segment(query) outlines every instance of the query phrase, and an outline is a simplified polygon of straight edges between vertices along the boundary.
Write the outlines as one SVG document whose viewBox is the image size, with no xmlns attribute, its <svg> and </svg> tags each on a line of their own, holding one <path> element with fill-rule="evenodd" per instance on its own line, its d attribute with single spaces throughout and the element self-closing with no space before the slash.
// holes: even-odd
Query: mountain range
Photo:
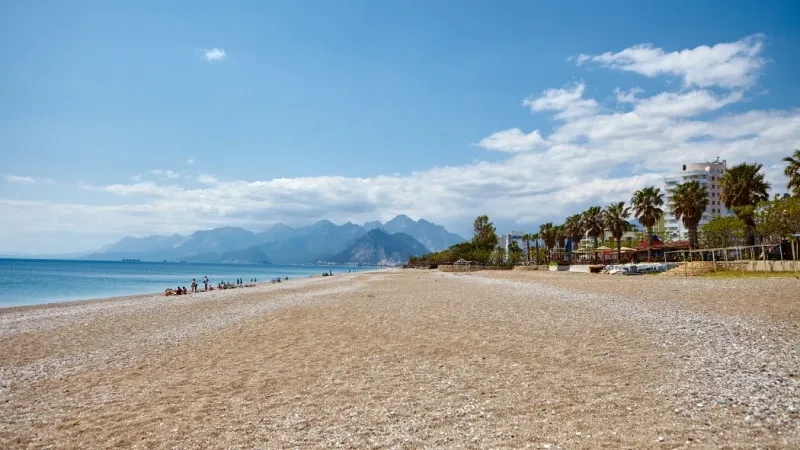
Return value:
<svg viewBox="0 0 800 450">
<path fill-rule="evenodd" d="M 256 233 L 237 227 L 226 227 L 198 231 L 188 236 L 175 234 L 166 236 L 126 237 L 87 256 L 86 259 L 103 260 L 138 259 L 144 261 L 158 261 L 162 260 L 215 263 L 258 263 L 291 264 L 333 263 L 348 264 L 387 264 L 404 262 L 410 256 L 444 249 L 464 241 L 460 235 L 448 232 L 445 228 L 422 219 L 416 221 L 404 215 L 400 215 L 384 223 L 373 221 L 360 225 L 348 222 L 342 225 L 337 225 L 327 220 L 322 220 L 308 226 L 293 228 L 283 224 L 277 224 L 262 232 Z"/>
</svg>

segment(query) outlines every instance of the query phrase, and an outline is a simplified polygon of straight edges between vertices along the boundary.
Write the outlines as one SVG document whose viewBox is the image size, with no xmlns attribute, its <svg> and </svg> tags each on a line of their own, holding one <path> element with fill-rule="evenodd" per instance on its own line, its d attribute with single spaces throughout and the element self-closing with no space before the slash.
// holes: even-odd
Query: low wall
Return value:
<svg viewBox="0 0 800 450">
<path fill-rule="evenodd" d="M 581 264 L 579 265 L 571 265 L 569 269 L 569 271 L 573 272 L 590 273 L 590 267 L 593 265 L 585 264 Z"/>
<path fill-rule="evenodd" d="M 444 272 L 471 272 L 487 270 L 510 270 L 514 269 L 514 266 L 484 266 L 474 265 L 466 266 L 444 265 L 438 265 L 438 270 Z"/>
<path fill-rule="evenodd" d="M 760 272 L 789 272 L 800 271 L 800 261 L 792 261 L 768 260 L 766 261 L 716 261 L 716 267 L 720 269 L 737 271 Z M 705 263 L 712 271 L 714 266 L 712 262 L 706 261 Z M 677 266 L 682 268 L 684 263 L 678 263 Z M 693 264 L 702 264 L 704 263 L 696 262 Z"/>
<path fill-rule="evenodd" d="M 549 266 L 545 265 L 517 265 L 519 266 L 515 266 L 513 270 L 524 271 L 545 271 L 549 270 Z"/>
<path fill-rule="evenodd" d="M 773 261 L 769 260 L 767 261 L 749 261 L 742 263 L 721 263 L 724 264 L 730 264 L 730 268 L 734 270 L 742 270 L 742 264 L 744 264 L 744 271 L 763 272 L 765 271 L 770 272 L 792 272 L 796 270 L 800 271 L 800 261 Z"/>
</svg>

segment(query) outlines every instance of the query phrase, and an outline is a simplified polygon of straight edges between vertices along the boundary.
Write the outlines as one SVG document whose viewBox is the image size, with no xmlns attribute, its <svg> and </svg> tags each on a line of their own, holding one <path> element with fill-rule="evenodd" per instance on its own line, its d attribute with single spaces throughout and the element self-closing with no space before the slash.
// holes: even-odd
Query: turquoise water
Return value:
<svg viewBox="0 0 800 450">
<path fill-rule="evenodd" d="M 211 286 L 223 281 L 235 282 L 235 278 L 243 278 L 245 282 L 255 277 L 259 282 L 278 277 L 298 278 L 329 271 L 335 274 L 350 271 L 366 271 L 375 269 L 366 267 L 272 265 L 250 265 L 131 262 L 53 260 L 0 259 L 0 307 L 36 304 L 137 294 L 163 292 L 167 287 L 175 288 L 180 285 L 189 288 L 193 277 L 202 286 L 203 277 L 208 276 Z"/>
</svg>

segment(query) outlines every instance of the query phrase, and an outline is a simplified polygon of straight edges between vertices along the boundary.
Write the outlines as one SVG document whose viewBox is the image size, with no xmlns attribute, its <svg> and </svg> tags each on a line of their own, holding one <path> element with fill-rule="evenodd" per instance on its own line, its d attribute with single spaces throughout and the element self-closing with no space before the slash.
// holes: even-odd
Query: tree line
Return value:
<svg viewBox="0 0 800 450">
<path fill-rule="evenodd" d="M 526 262 L 547 262 L 552 248 L 564 248 L 566 240 L 571 237 L 575 247 L 585 235 L 593 240 L 594 248 L 598 248 L 598 242 L 607 230 L 616 246 L 617 256 L 621 258 L 622 235 L 631 228 L 630 217 L 637 219 L 645 229 L 649 257 L 653 242 L 654 228 L 664 216 L 666 207 L 687 230 L 690 248 L 717 248 L 741 245 L 755 245 L 756 241 L 763 243 L 777 243 L 800 231 L 800 150 L 795 150 L 792 155 L 783 159 L 786 164 L 784 172 L 790 194 L 769 199 L 770 183 L 765 180 L 762 164 L 745 162 L 731 167 L 719 178 L 720 200 L 734 215 L 714 218 L 700 228 L 699 224 L 709 203 L 709 194 L 705 185 L 697 181 L 686 181 L 674 187 L 670 204 L 665 204 L 665 193 L 655 186 L 647 186 L 633 193 L 629 203 L 622 201 L 613 203 L 605 207 L 593 206 L 582 212 L 567 217 L 562 224 L 545 223 L 540 225 L 538 232 L 523 234 L 522 239 L 526 246 Z M 411 258 L 409 264 L 454 262 L 460 259 L 490 264 L 518 263 L 524 255 L 516 242 L 509 243 L 508 256 L 504 248 L 498 248 L 498 237 L 494 226 L 487 216 L 483 215 L 474 220 L 472 240 L 452 246 L 445 250 Z"/>
</svg>

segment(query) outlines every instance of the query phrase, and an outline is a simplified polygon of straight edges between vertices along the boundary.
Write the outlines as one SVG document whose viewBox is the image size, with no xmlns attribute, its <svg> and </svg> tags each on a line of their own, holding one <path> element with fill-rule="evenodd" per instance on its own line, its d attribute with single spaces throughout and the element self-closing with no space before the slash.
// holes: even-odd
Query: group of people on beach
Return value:
<svg viewBox="0 0 800 450">
<path fill-rule="evenodd" d="M 250 284 L 245 284 L 243 278 L 236 278 L 235 283 L 225 281 L 221 281 L 216 288 L 209 285 L 209 277 L 204 275 L 203 282 L 204 287 L 202 291 L 203 292 L 212 291 L 216 289 L 230 289 L 240 287 L 253 287 L 257 282 L 257 278 L 250 278 Z M 202 292 L 199 290 L 199 285 L 195 279 L 192 279 L 190 286 L 191 290 L 187 289 L 185 286 L 179 286 L 175 289 L 169 288 L 165 290 L 165 296 L 180 295 L 186 295 L 190 293 Z M 289 280 L 287 276 L 285 280 Z"/>
<path fill-rule="evenodd" d="M 179 286 L 176 289 L 168 288 L 164 291 L 166 296 L 177 295 L 186 295 L 190 293 L 196 293 L 200 291 L 198 289 L 199 285 L 196 280 L 197 279 L 192 279 L 190 286 L 192 291 L 189 291 L 184 285 L 183 287 Z M 213 287 L 209 289 L 209 281 L 208 276 L 204 276 L 203 282 L 204 286 L 204 291 L 213 290 Z"/>
</svg>

